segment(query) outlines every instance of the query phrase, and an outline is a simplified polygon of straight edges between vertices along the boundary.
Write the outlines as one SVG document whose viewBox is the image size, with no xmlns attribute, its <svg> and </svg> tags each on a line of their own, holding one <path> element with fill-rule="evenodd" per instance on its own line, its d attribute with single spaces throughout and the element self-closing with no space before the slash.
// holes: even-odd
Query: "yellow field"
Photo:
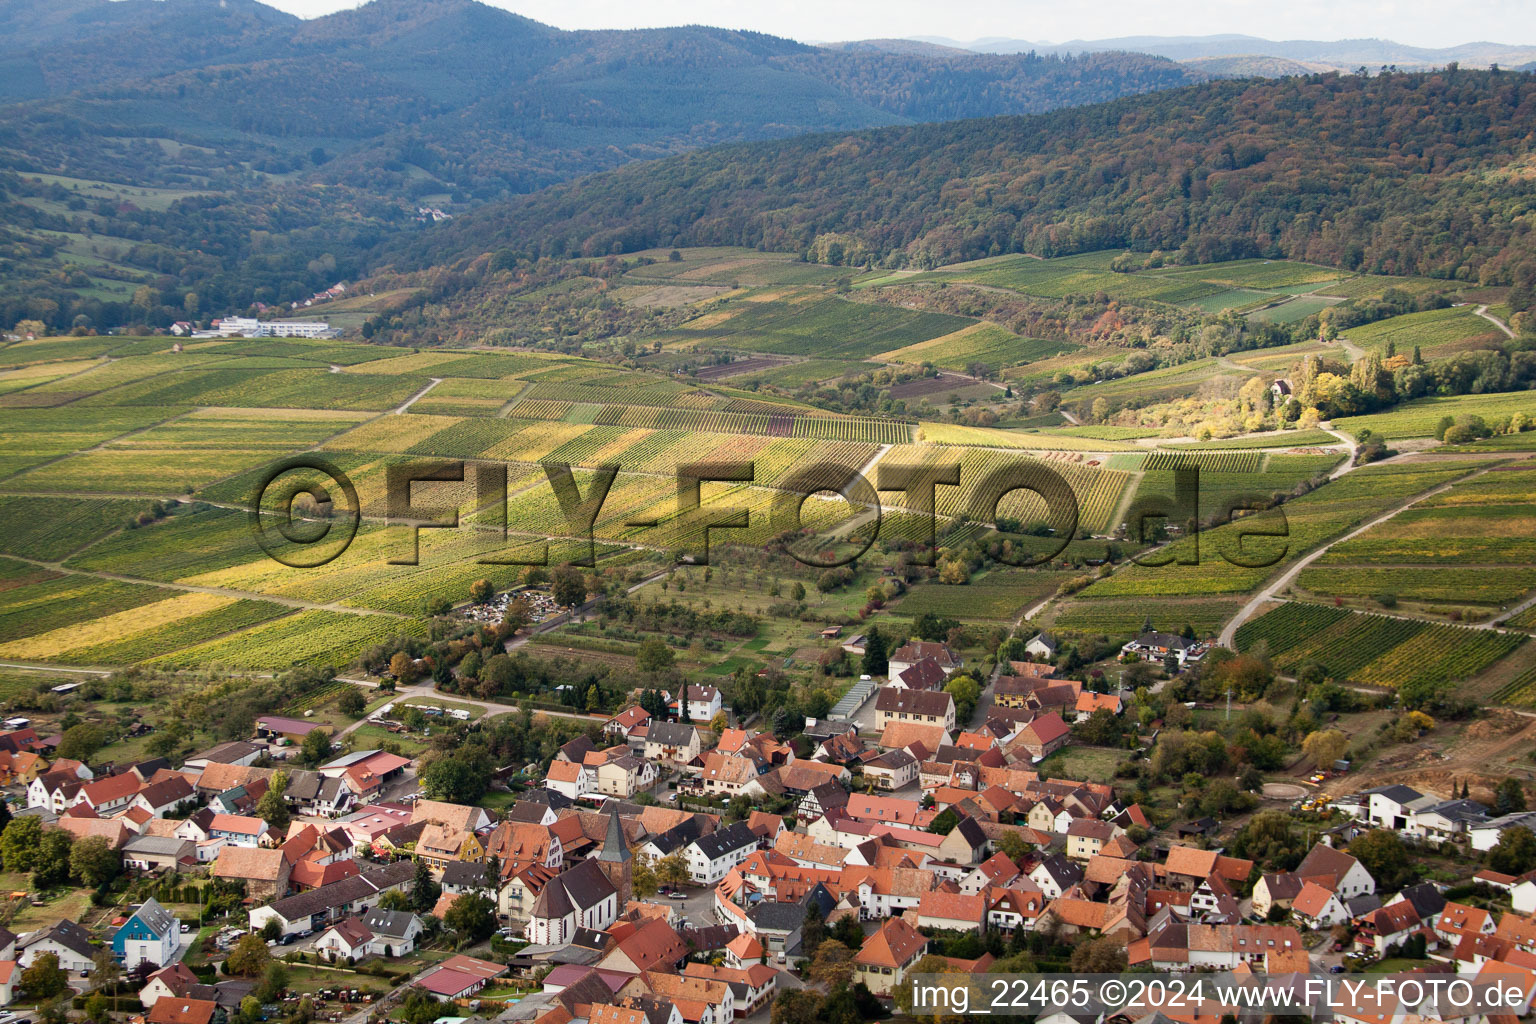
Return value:
<svg viewBox="0 0 1536 1024">
<path fill-rule="evenodd" d="M 134 608 L 82 623 L 59 628 L 45 633 L 0 645 L 0 657 L 25 659 L 55 659 L 68 652 L 126 639 L 138 634 L 152 632 L 184 619 L 219 609 L 234 603 L 237 598 L 203 593 L 185 593 L 167 600 Z"/>
</svg>

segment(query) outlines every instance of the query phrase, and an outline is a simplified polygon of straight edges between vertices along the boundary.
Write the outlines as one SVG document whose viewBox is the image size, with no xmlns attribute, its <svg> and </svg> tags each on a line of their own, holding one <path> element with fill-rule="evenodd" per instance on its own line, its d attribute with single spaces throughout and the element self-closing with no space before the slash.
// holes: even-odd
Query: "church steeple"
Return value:
<svg viewBox="0 0 1536 1024">
<path fill-rule="evenodd" d="M 632 880 L 633 858 L 625 839 L 616 805 L 610 803 L 606 835 L 600 851 L 594 859 L 605 876 L 618 892 L 618 914 L 622 916 L 633 895 L 633 884 Z"/>
</svg>

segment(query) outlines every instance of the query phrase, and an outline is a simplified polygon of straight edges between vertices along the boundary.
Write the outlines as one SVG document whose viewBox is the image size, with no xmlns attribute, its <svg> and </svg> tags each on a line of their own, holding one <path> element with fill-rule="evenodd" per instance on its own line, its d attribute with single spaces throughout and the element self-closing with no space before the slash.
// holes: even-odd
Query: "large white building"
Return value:
<svg viewBox="0 0 1536 1024">
<path fill-rule="evenodd" d="M 313 338 L 330 336 L 331 328 L 326 321 L 261 321 L 255 318 L 225 317 L 218 322 L 217 331 L 220 336 L 271 337 L 296 337 Z"/>
</svg>

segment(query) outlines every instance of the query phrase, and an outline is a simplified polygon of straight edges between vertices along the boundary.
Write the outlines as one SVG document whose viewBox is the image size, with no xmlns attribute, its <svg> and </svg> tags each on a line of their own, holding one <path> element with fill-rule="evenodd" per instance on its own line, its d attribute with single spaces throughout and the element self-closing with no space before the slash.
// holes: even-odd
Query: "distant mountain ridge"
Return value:
<svg viewBox="0 0 1536 1024">
<path fill-rule="evenodd" d="M 1144 55 L 994 55 L 914 44 L 826 49 L 760 33 L 699 26 L 629 31 L 564 31 L 473 0 L 378 0 L 306 22 L 252 0 L 9 0 L 0 7 L 0 28 L 10 44 L 0 61 L 1 130 L 9 134 L 0 166 L 169 185 L 207 185 L 210 174 L 238 181 L 252 169 L 397 194 L 479 199 L 524 192 L 589 171 L 726 142 L 932 120 L 1034 112 L 1189 84 L 1206 76 L 1163 58 Z M 170 139 L 159 159 L 136 139 Z"/>
<path fill-rule="evenodd" d="M 1536 46 L 1480 41 L 1442 48 L 1417 47 L 1377 38 L 1324 41 L 1298 40 L 1272 40 L 1241 34 L 1215 34 L 1204 36 L 1134 36 L 1089 40 L 1077 39 L 1055 44 L 1002 37 L 989 37 L 966 42 L 941 37 L 919 36 L 914 41 L 987 53 L 1071 53 L 1117 51 L 1147 53 L 1182 62 L 1193 62 L 1208 58 L 1267 57 L 1340 70 L 1353 70 L 1363 65 L 1374 70 L 1385 64 L 1404 70 L 1440 67 L 1454 61 L 1470 67 L 1485 68 L 1495 62 L 1506 68 L 1536 61 Z"/>
</svg>

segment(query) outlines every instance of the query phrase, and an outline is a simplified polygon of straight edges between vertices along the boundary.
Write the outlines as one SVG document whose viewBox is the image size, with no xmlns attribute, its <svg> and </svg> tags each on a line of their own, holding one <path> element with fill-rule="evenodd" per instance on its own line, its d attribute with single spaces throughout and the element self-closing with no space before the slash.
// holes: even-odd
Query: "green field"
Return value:
<svg viewBox="0 0 1536 1024">
<path fill-rule="evenodd" d="M 1279 670 L 1291 671 L 1304 662 L 1317 662 L 1337 680 L 1388 687 L 1419 681 L 1461 683 L 1510 653 L 1528 638 L 1524 636 L 1366 614 L 1291 602 L 1240 626 L 1235 636 L 1238 649 L 1247 651 L 1262 641 Z"/>
<path fill-rule="evenodd" d="M 1405 403 L 1390 411 L 1366 415 L 1340 418 L 1332 426 L 1354 434 L 1366 428 L 1385 438 L 1396 439 L 1433 436 L 1438 423 L 1445 416 L 1481 415 L 1488 422 L 1517 413 L 1536 418 L 1536 392 L 1513 392 L 1495 394 L 1424 398 Z"/>
<path fill-rule="evenodd" d="M 1417 346 L 1425 359 L 1438 358 L 1472 347 L 1498 347 L 1505 337 L 1491 322 L 1476 315 L 1472 306 L 1461 306 L 1408 314 L 1350 329 L 1343 334 L 1347 340 L 1369 350 L 1383 352 L 1390 341 L 1399 355 L 1409 356 Z"/>
</svg>

